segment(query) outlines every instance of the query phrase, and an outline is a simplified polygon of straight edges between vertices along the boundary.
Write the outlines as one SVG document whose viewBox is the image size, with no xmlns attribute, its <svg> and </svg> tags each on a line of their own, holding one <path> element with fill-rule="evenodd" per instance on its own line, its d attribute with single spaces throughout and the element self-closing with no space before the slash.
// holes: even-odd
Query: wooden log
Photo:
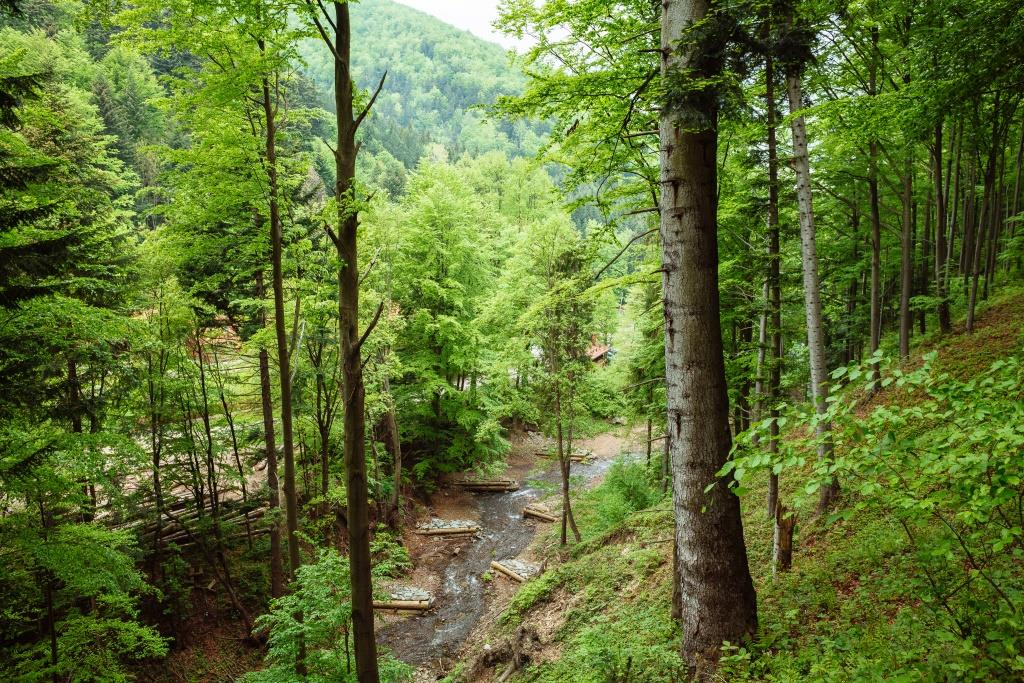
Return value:
<svg viewBox="0 0 1024 683">
<path fill-rule="evenodd" d="M 422 611 L 427 610 L 432 606 L 433 600 L 386 600 L 380 601 L 374 600 L 373 605 L 374 609 L 389 610 L 407 610 Z"/>
<path fill-rule="evenodd" d="M 491 561 L 490 567 L 495 570 L 520 583 L 526 582 L 526 578 L 514 571 L 495 561 Z"/>
<path fill-rule="evenodd" d="M 455 484 L 462 486 L 499 486 L 518 485 L 518 481 L 511 479 L 476 479 L 465 478 L 453 480 Z"/>
<path fill-rule="evenodd" d="M 483 482 L 458 482 L 458 485 L 462 488 L 469 491 L 501 492 L 518 490 L 520 486 L 518 482 L 513 480 L 503 480 L 505 481 Z"/>
<path fill-rule="evenodd" d="M 556 522 L 557 518 L 547 512 L 531 506 L 528 506 L 523 509 L 523 517 L 531 517 L 547 522 Z"/>
<path fill-rule="evenodd" d="M 418 529 L 414 532 L 420 535 L 434 536 L 447 535 L 463 535 L 474 534 L 481 529 L 477 526 L 475 527 L 434 528 L 426 529 Z"/>
</svg>

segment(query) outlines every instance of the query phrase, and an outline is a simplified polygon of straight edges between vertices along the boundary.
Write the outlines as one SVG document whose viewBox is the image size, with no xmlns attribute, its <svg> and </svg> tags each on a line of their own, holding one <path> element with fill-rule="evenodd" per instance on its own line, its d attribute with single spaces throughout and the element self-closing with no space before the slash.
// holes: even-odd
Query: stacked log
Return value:
<svg viewBox="0 0 1024 683">
<path fill-rule="evenodd" d="M 428 522 L 417 525 L 416 533 L 422 535 L 433 536 L 464 535 L 471 535 L 477 533 L 480 529 L 479 525 L 475 522 L 471 520 L 446 520 L 437 518 L 433 518 Z"/>
<path fill-rule="evenodd" d="M 526 577 L 519 574 L 512 569 L 507 567 L 503 564 L 493 560 L 490 564 L 491 568 L 500 573 L 518 582 L 522 583 L 526 581 Z"/>
<path fill-rule="evenodd" d="M 543 566 L 529 563 L 517 559 L 511 558 L 500 561 L 492 561 L 490 565 L 492 569 L 509 578 L 521 583 L 525 582 L 529 579 L 539 575 L 543 571 Z"/>
<path fill-rule="evenodd" d="M 434 603 L 434 597 L 425 590 L 414 587 L 398 587 L 393 589 L 387 600 L 373 600 L 373 609 L 401 611 L 424 611 L 430 609 Z"/>
<path fill-rule="evenodd" d="M 374 609 L 401 611 L 407 610 L 412 611 L 424 611 L 429 609 L 432 605 L 432 601 L 428 600 L 381 600 L 383 601 L 374 600 L 373 605 Z"/>
<path fill-rule="evenodd" d="M 548 510 L 537 505 L 532 504 L 525 507 L 522 512 L 524 518 L 530 517 L 545 522 L 556 522 L 557 518 L 553 515 Z"/>
<path fill-rule="evenodd" d="M 457 479 L 454 483 L 465 490 L 477 492 L 501 492 L 514 491 L 519 489 L 520 485 L 518 481 L 506 478 L 485 479 L 475 478 L 464 478 L 462 479 Z"/>
</svg>

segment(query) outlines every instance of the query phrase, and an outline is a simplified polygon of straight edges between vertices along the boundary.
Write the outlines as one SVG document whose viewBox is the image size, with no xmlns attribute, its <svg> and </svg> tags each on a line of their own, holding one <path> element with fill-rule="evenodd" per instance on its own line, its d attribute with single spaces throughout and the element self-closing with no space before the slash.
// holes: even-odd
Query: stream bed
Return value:
<svg viewBox="0 0 1024 683">
<path fill-rule="evenodd" d="M 390 649 L 397 658 L 414 666 L 456 657 L 463 643 L 486 611 L 486 585 L 481 576 L 490 569 L 490 561 L 516 557 L 526 549 L 536 532 L 536 525 L 523 519 L 522 508 L 529 503 L 551 493 L 551 487 L 560 481 L 558 462 L 554 460 L 540 472 L 524 478 L 521 488 L 513 492 L 473 494 L 479 513 L 480 533 L 452 557 L 444 570 L 440 588 L 435 595 L 435 607 L 422 615 L 414 615 L 380 628 L 377 640 Z M 571 476 L 575 489 L 576 480 L 588 484 L 603 475 L 618 458 L 607 458 L 572 464 Z"/>
</svg>

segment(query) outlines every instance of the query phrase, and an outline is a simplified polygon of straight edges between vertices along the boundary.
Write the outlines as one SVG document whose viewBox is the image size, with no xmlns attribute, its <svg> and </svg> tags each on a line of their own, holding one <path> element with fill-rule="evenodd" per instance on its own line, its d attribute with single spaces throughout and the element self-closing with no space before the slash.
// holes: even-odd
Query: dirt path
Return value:
<svg viewBox="0 0 1024 683">
<path fill-rule="evenodd" d="M 553 493 L 559 480 L 557 460 L 536 455 L 550 448 L 550 441 L 534 434 L 514 439 L 507 475 L 520 480 L 521 488 L 512 492 L 473 495 L 445 487 L 432 497 L 429 512 L 431 516 L 477 520 L 482 528 L 475 538 L 443 541 L 410 534 L 407 543 L 417 569 L 402 584 L 415 585 L 432 591 L 437 605 L 427 613 L 405 617 L 385 616 L 385 624 L 378 628 L 378 639 L 400 659 L 419 668 L 417 680 L 433 680 L 437 674 L 449 670 L 457 660 L 464 644 L 482 620 L 488 622 L 500 612 L 518 587 L 504 578 L 490 575 L 490 561 L 516 557 L 525 551 L 533 539 L 537 522 L 522 519 L 521 510 L 528 502 L 547 497 Z M 636 446 L 635 435 L 624 436 L 612 432 L 579 442 L 579 449 L 592 451 L 595 458 L 586 464 L 573 463 L 572 476 L 582 478 L 588 486 L 598 482 L 618 455 Z"/>
</svg>

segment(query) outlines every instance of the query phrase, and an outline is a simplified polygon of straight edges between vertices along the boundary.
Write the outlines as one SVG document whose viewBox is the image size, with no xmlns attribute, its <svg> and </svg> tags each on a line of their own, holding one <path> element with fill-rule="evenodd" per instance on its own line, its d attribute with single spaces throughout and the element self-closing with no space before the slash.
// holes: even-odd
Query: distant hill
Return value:
<svg viewBox="0 0 1024 683">
<path fill-rule="evenodd" d="M 352 63 L 357 83 L 364 88 L 375 87 L 385 69 L 389 74 L 368 126 L 366 147 L 375 152 L 385 149 L 408 168 L 413 167 L 431 142 L 444 146 L 452 159 L 466 152 L 474 155 L 497 149 L 514 156 L 532 154 L 538 146 L 540 131 L 537 125 L 486 121 L 486 114 L 474 105 L 490 105 L 499 95 L 519 92 L 525 83 L 522 74 L 510 65 L 505 49 L 443 22 L 427 14 L 389 0 L 364 0 L 351 6 L 353 29 Z M 322 45 L 311 41 L 303 51 L 310 77 L 322 95 L 321 106 L 332 110 L 333 65 Z"/>
</svg>

